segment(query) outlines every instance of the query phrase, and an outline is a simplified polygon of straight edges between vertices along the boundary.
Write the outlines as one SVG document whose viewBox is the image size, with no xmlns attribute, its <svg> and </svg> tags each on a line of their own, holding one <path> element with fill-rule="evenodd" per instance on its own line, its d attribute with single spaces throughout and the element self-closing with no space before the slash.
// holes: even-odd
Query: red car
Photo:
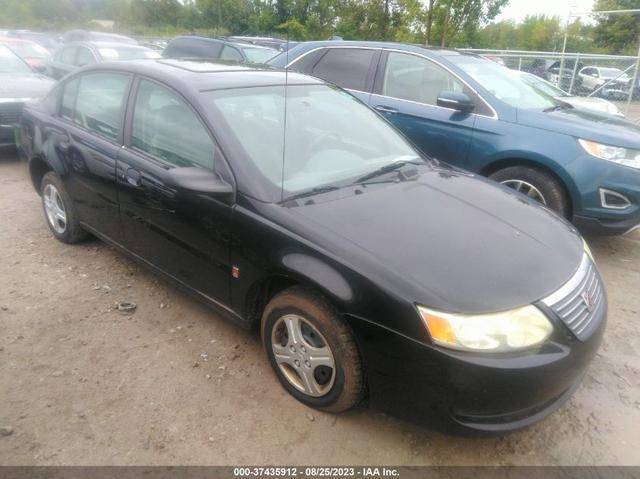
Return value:
<svg viewBox="0 0 640 479">
<path fill-rule="evenodd" d="M 43 47 L 34 41 L 9 37 L 0 37 L 0 44 L 6 45 L 20 57 L 35 71 L 42 73 L 46 70 L 46 64 L 50 57 L 50 53 Z"/>
</svg>

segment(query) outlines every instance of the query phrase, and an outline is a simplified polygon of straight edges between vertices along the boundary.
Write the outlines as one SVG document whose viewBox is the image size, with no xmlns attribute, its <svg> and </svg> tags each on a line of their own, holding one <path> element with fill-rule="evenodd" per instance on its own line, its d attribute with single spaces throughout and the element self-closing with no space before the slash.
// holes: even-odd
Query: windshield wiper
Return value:
<svg viewBox="0 0 640 479">
<path fill-rule="evenodd" d="M 355 184 L 361 183 L 376 177 L 384 174 L 398 169 L 408 164 L 419 165 L 423 163 L 413 160 L 401 160 L 383 166 L 357 179 L 354 183 Z"/>
<path fill-rule="evenodd" d="M 543 109 L 543 112 L 549 112 L 556 111 L 573 108 L 573 106 L 568 103 L 564 102 L 563 102 L 553 106 Z"/>
<path fill-rule="evenodd" d="M 282 201 L 285 202 L 307 197 L 340 189 L 340 187 L 332 185 L 327 185 L 325 186 L 313 187 L 313 188 L 301 192 L 288 197 Z"/>
</svg>

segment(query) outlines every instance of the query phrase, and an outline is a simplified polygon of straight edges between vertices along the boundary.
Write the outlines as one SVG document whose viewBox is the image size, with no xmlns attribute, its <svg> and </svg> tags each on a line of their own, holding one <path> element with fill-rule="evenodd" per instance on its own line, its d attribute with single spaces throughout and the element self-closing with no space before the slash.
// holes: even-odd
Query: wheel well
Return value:
<svg viewBox="0 0 640 479">
<path fill-rule="evenodd" d="M 32 159 L 29 163 L 29 170 L 32 183 L 35 190 L 40 194 L 40 189 L 43 177 L 47 172 L 53 169 L 44 161 L 41 158 L 37 157 Z"/>
<path fill-rule="evenodd" d="M 527 166 L 542 171 L 556 179 L 563 189 L 568 201 L 569 211 L 570 216 L 572 215 L 573 207 L 572 197 L 564 181 L 551 169 L 537 162 L 524 159 L 513 158 L 507 159 L 499 160 L 484 167 L 480 172 L 481 175 L 487 177 L 496 172 L 505 168 L 515 166 Z"/>
<path fill-rule="evenodd" d="M 251 324 L 255 327 L 259 325 L 262 314 L 266 306 L 273 297 L 277 294 L 292 286 L 302 284 L 291 277 L 277 275 L 279 276 L 272 276 L 256 282 L 249 289 L 245 302 L 245 317 L 250 320 Z"/>
</svg>

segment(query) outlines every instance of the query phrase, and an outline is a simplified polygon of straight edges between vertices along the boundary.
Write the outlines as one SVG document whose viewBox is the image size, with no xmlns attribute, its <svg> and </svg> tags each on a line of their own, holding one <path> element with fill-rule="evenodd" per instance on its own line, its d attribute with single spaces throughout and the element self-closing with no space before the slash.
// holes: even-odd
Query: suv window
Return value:
<svg viewBox="0 0 640 479">
<path fill-rule="evenodd" d="M 63 48 L 59 56 L 59 60 L 61 63 L 70 64 L 68 65 L 74 64 L 75 58 L 75 56 L 77 48 L 73 46 L 69 46 L 71 47 L 67 47 Z"/>
<path fill-rule="evenodd" d="M 236 48 L 225 45 L 222 50 L 222 52 L 220 58 L 224 60 L 229 60 L 240 61 L 244 60 L 241 54 Z"/>
<path fill-rule="evenodd" d="M 424 58 L 417 56 L 403 53 L 389 52 L 382 88 L 382 95 L 413 101 L 430 105 L 437 105 L 437 99 L 440 92 L 445 91 L 463 92 L 464 86 L 461 81 L 443 68 Z"/>
<path fill-rule="evenodd" d="M 88 48 L 84 47 L 78 47 L 78 52 L 76 56 L 75 66 L 84 66 L 96 62 L 95 58 L 92 52 Z"/>
<path fill-rule="evenodd" d="M 121 126 L 122 113 L 129 82 L 129 76 L 115 73 L 89 73 L 80 77 L 73 122 L 104 137 L 114 140 L 118 138 Z"/>
<path fill-rule="evenodd" d="M 186 38 L 179 38 L 171 41 L 163 53 L 163 57 L 168 58 L 218 58 L 222 47 L 221 43 L 214 41 Z"/>
<path fill-rule="evenodd" d="M 177 167 L 192 166 L 198 166 L 213 170 L 214 162 L 214 145 L 207 131 L 194 112 L 181 98 L 166 88 L 145 80 L 141 80 L 139 85 L 135 103 L 131 139 L 132 147 L 157 159 Z"/>
<path fill-rule="evenodd" d="M 368 49 L 336 48 L 330 48 L 314 67 L 311 73 L 315 76 L 336 84 L 340 87 L 362 91 L 367 91 L 367 78 L 371 68 L 371 63 L 377 52 L 376 50 Z"/>
</svg>

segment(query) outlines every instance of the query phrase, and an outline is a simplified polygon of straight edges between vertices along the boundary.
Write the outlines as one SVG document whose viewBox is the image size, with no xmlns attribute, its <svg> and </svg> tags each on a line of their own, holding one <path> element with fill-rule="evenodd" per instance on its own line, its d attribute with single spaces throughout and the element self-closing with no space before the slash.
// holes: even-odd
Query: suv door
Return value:
<svg viewBox="0 0 640 479">
<path fill-rule="evenodd" d="M 476 101 L 476 96 L 464 83 L 443 67 L 424 57 L 410 53 L 389 51 L 383 53 L 375 83 L 374 92 L 371 96 L 370 104 L 413 141 L 415 145 L 428 155 L 435 158 L 456 164 L 465 163 L 476 119 L 475 113 L 464 113 L 437 105 L 437 99 L 441 91 L 464 92 Z"/>
<path fill-rule="evenodd" d="M 317 77 L 346 89 L 366 103 L 368 102 L 372 87 L 376 68 L 381 50 L 372 48 L 348 48 L 328 47 L 312 62 L 301 63 L 297 65 L 292 65 L 293 69 Z"/>
<path fill-rule="evenodd" d="M 228 305 L 231 270 L 229 260 L 230 248 L 229 241 L 231 214 L 231 204 L 212 197 L 179 191 L 166 182 L 168 171 L 178 167 L 197 167 L 219 171 L 224 161 L 209 132 L 194 109 L 182 96 L 166 86 L 141 78 L 129 103 L 125 144 L 118 159 L 118 193 L 126 247 L 133 253 L 177 280 L 220 304 Z"/>
<path fill-rule="evenodd" d="M 116 159 L 121 147 L 124 110 L 131 80 L 130 76 L 122 73 L 108 72 L 90 72 L 71 79 L 64 84 L 59 112 L 57 116 L 52 120 L 49 133 L 53 144 L 52 152 L 64 165 L 65 174 L 63 178 L 68 192 L 76 207 L 82 223 L 115 241 L 119 241 L 121 232 L 119 225 L 115 178 Z"/>
</svg>

